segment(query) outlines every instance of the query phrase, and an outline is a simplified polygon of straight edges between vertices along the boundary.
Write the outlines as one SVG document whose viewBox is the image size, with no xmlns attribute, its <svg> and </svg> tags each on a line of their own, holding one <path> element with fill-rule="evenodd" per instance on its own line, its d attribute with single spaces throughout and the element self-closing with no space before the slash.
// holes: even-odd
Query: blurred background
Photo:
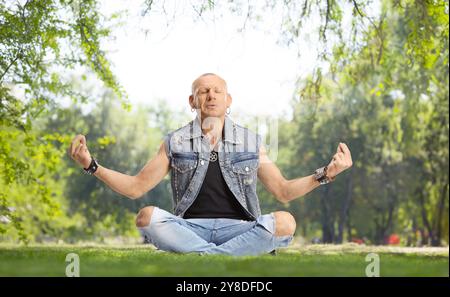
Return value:
<svg viewBox="0 0 450 297">
<path fill-rule="evenodd" d="M 133 220 L 138 210 L 147 205 L 155 205 L 172 212 L 172 197 L 169 176 L 141 199 L 132 201 L 114 192 L 96 178 L 85 174 L 65 152 L 75 134 L 85 134 L 90 151 L 103 166 L 131 175 L 136 174 L 156 152 L 165 134 L 185 124 L 195 117 L 188 105 L 191 82 L 202 73 L 215 72 L 226 79 L 233 101 L 231 116 L 236 122 L 261 132 L 273 153 L 272 157 L 287 179 L 311 174 L 315 169 L 328 163 L 339 142 L 346 142 L 352 151 L 354 166 L 335 181 L 287 204 L 280 203 L 259 184 L 258 192 L 263 213 L 278 210 L 289 210 L 297 220 L 296 242 L 301 243 L 346 243 L 415 246 L 447 246 L 449 234 L 449 134 L 448 1 L 313 1 L 309 0 L 287 1 L 218 1 L 190 0 L 184 1 L 0 0 L 0 242 L 45 243 L 112 242 L 125 244 L 141 242 Z M 265 127 L 256 123 L 273 123 Z"/>
</svg>

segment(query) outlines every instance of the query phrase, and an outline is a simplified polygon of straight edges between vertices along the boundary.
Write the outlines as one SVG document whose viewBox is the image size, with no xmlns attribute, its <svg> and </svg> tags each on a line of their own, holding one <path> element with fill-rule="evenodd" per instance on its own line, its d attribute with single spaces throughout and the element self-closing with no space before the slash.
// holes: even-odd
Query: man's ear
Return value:
<svg viewBox="0 0 450 297">
<path fill-rule="evenodd" d="M 191 107 L 192 108 L 196 108 L 195 105 L 194 99 L 193 95 L 190 95 L 189 98 L 189 103 Z"/>
<path fill-rule="evenodd" d="M 231 107 L 230 106 L 232 102 L 232 98 L 231 94 L 227 93 L 227 99 L 228 103 L 227 101 L 227 107 Z"/>
</svg>

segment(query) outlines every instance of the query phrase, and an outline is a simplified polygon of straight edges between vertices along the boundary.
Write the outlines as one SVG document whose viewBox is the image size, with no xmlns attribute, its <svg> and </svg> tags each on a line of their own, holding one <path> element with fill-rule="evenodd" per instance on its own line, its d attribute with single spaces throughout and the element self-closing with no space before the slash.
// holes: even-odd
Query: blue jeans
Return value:
<svg viewBox="0 0 450 297">
<path fill-rule="evenodd" d="M 158 207 L 154 207 L 150 222 L 147 226 L 138 228 L 146 243 L 152 243 L 157 249 L 165 251 L 180 253 L 197 253 L 201 255 L 208 254 L 223 254 L 239 256 L 250 255 L 256 255 L 268 253 L 280 247 L 287 247 L 294 237 L 292 235 L 280 236 L 275 236 L 275 218 L 272 213 L 259 216 L 256 221 L 249 221 L 223 218 L 189 219 L 185 219 L 174 215 Z"/>
</svg>

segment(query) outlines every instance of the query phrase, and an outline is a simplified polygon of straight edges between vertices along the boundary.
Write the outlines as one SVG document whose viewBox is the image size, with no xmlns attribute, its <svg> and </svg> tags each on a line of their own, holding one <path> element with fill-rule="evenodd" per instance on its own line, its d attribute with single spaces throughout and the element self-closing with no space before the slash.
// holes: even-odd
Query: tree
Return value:
<svg viewBox="0 0 450 297">
<path fill-rule="evenodd" d="M 64 97 L 77 101 L 91 101 L 90 95 L 79 92 L 62 73 L 69 73 L 76 67 L 84 67 L 93 71 L 102 82 L 122 99 L 123 105 L 127 107 L 126 96 L 111 71 L 104 53 L 99 46 L 101 39 L 108 35 L 108 29 L 102 26 L 104 17 L 99 14 L 96 1 L 91 0 L 75 1 L 45 0 L 41 1 L 19 1 L 0 3 L 0 163 L 0 176 L 3 185 L 0 191 L 0 215 L 7 220 L 12 220 L 13 224 L 20 233 L 22 240 L 26 242 L 26 233 L 21 225 L 24 213 L 20 211 L 13 213 L 12 209 L 17 209 L 17 196 L 10 194 L 13 188 L 39 187 L 36 193 L 43 205 L 56 212 L 57 208 L 51 197 L 53 177 L 64 151 L 56 151 L 53 146 L 55 142 L 68 142 L 66 135 L 54 135 L 32 129 L 35 118 L 48 116 L 48 110 Z M 23 150 L 12 149 L 23 143 Z M 1 233 L 5 232 L 5 228 L 0 228 Z"/>
</svg>

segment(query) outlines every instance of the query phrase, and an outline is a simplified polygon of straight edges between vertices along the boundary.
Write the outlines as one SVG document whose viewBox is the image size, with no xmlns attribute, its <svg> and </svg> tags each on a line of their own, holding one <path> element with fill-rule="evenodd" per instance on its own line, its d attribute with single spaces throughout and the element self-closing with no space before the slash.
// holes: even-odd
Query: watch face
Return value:
<svg viewBox="0 0 450 297">
<path fill-rule="evenodd" d="M 329 183 L 329 180 L 327 178 L 323 178 L 320 182 L 321 185 L 324 185 Z"/>
<path fill-rule="evenodd" d="M 315 176 L 316 180 L 319 180 L 323 178 L 324 176 L 324 169 L 323 167 L 318 169 L 315 172 Z"/>
</svg>

